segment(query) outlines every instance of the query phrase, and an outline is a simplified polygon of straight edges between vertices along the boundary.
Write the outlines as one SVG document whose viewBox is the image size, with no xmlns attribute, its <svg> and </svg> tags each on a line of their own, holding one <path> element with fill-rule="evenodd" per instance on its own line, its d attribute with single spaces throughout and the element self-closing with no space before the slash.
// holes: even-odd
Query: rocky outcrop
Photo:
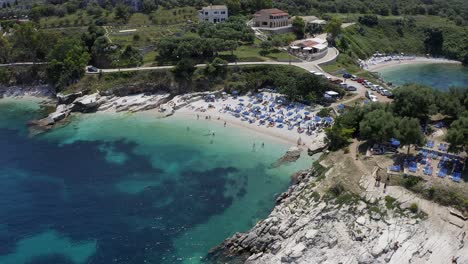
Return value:
<svg viewBox="0 0 468 264">
<path fill-rule="evenodd" d="M 315 174 L 312 170 L 301 173 L 291 187 L 277 198 L 277 205 L 268 218 L 259 222 L 247 233 L 237 233 L 210 252 L 206 259 L 212 263 L 259 263 L 263 264 L 286 263 L 362 263 L 451 263 L 452 258 L 457 258 L 458 263 L 468 263 L 468 251 L 465 230 L 449 224 L 437 226 L 427 219 L 423 219 L 406 209 L 390 209 L 385 206 L 385 201 L 376 199 L 370 201 L 365 198 L 345 200 L 346 196 L 333 199 L 320 198 L 315 191 Z"/>
<path fill-rule="evenodd" d="M 55 96 L 55 93 L 54 88 L 48 85 L 36 85 L 34 86 L 0 86 L 0 98 L 5 97 L 12 97 L 27 96 L 46 97 L 51 98 Z"/>
<path fill-rule="evenodd" d="M 302 149 L 301 149 L 297 147 L 291 147 L 285 154 L 274 163 L 270 166 L 273 168 L 276 168 L 288 163 L 294 162 L 299 159 L 302 152 Z"/>
<path fill-rule="evenodd" d="M 58 103 L 59 105 L 64 104 L 70 104 L 78 98 L 88 94 L 89 92 L 89 90 L 84 90 L 86 91 L 80 91 L 75 93 L 67 94 L 58 93 L 56 97 L 57 97 Z"/>
<path fill-rule="evenodd" d="M 156 108 L 165 103 L 170 99 L 170 94 L 163 94 L 147 95 L 141 94 L 123 97 L 119 97 L 111 95 L 107 96 L 103 96 L 98 93 L 88 94 L 85 92 L 81 92 L 68 95 L 58 95 L 58 104 L 55 111 L 42 119 L 29 122 L 33 134 L 35 134 L 46 131 L 54 127 L 59 122 L 61 122 L 73 112 L 90 113 L 98 111 L 103 111 L 110 110 L 119 112 L 120 111 L 129 111 L 133 112 L 146 110 Z M 65 103 L 71 101 L 72 102 L 67 104 Z"/>
</svg>

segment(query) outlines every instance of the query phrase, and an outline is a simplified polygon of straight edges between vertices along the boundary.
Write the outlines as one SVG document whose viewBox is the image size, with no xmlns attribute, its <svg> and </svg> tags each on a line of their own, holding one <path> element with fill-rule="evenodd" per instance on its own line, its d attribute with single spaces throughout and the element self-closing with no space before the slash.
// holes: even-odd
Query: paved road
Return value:
<svg viewBox="0 0 468 264">
<path fill-rule="evenodd" d="M 0 64 L 0 67 L 19 66 L 21 66 L 36 65 L 47 64 L 47 62 L 15 62 L 17 63 Z"/>
<path fill-rule="evenodd" d="M 291 65 L 302 68 L 308 71 L 323 71 L 318 65 L 329 61 L 334 59 L 338 56 L 339 52 L 334 48 L 329 48 L 326 56 L 318 60 L 310 62 L 290 62 L 267 61 L 255 62 L 248 62 L 228 63 L 229 66 L 242 65 Z M 166 69 L 170 69 L 175 66 L 153 66 L 151 67 L 134 67 L 130 68 L 110 69 L 101 69 L 102 73 L 126 72 L 131 71 L 142 71 L 151 70 Z M 206 66 L 206 64 L 199 64 L 195 67 L 201 67 Z M 95 73 L 88 73 L 91 74 L 97 74 Z"/>
</svg>

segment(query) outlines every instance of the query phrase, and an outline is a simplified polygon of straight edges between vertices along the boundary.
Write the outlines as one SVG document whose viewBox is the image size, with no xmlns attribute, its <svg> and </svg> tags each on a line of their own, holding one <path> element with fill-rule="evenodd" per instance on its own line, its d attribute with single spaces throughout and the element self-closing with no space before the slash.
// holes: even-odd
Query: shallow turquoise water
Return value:
<svg viewBox="0 0 468 264">
<path fill-rule="evenodd" d="M 233 128 L 226 128 L 215 122 L 182 118 L 156 119 L 145 114 L 96 114 L 76 116 L 69 125 L 38 137 L 29 137 L 24 123 L 41 113 L 37 104 L 23 101 L 7 102 L 0 100 L 0 187 L 0 264 L 75 263 L 200 263 L 209 249 L 236 232 L 246 231 L 271 211 L 275 196 L 288 188 L 291 173 L 311 165 L 312 159 L 305 157 L 295 164 L 270 170 L 269 165 L 282 155 L 289 146 Z M 265 148 L 252 151 L 252 143 L 265 142 Z M 216 131 L 215 137 L 207 135 L 210 130 Z"/>
<path fill-rule="evenodd" d="M 427 85 L 442 90 L 446 90 L 451 87 L 468 87 L 468 67 L 464 67 L 460 65 L 452 64 L 415 64 L 413 65 L 401 65 L 384 68 L 379 72 L 386 82 L 391 82 L 395 85 L 400 86 L 407 83 L 417 83 Z"/>
</svg>

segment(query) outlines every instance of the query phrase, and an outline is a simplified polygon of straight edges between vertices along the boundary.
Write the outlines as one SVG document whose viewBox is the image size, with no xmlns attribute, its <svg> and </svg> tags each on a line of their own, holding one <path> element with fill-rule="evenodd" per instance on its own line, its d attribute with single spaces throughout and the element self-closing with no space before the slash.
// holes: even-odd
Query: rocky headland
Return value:
<svg viewBox="0 0 468 264">
<path fill-rule="evenodd" d="M 324 175 L 313 169 L 296 174 L 293 186 L 278 197 L 276 206 L 268 218 L 257 223 L 249 232 L 236 234 L 211 251 L 207 258 L 212 263 L 259 263 L 263 264 L 282 263 L 372 263 L 468 263 L 467 230 L 463 220 L 458 222 L 458 226 L 451 222 L 446 215 L 429 216 L 417 209 L 413 208 L 409 202 L 403 203 L 395 199 L 377 197 L 367 192 L 357 196 L 345 191 L 337 184 L 321 196 L 318 190 Z"/>
</svg>

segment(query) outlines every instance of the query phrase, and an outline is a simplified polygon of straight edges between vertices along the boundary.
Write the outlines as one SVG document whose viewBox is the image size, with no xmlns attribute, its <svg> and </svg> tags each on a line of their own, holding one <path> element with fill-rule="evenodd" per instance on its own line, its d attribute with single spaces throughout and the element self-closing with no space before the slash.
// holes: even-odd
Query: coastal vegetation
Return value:
<svg viewBox="0 0 468 264">
<path fill-rule="evenodd" d="M 446 139 L 450 144 L 451 150 L 456 150 L 468 145 L 468 138 L 464 135 L 468 134 L 466 101 L 468 97 L 468 90 L 464 89 L 451 89 L 447 92 L 443 92 L 421 85 L 411 84 L 395 89 L 394 92 L 395 97 L 393 102 L 389 104 L 378 103 L 374 103 L 362 106 L 356 106 L 352 107 L 336 118 L 335 125 L 327 130 L 327 134 L 331 149 L 338 149 L 348 145 L 352 137 L 358 137 L 364 140 L 368 140 L 381 143 L 390 140 L 390 138 L 396 138 L 400 140 L 403 145 L 409 146 L 413 144 L 420 145 L 425 142 L 423 133 L 426 129 L 431 122 L 431 117 L 437 114 L 442 114 L 449 128 Z"/>
<path fill-rule="evenodd" d="M 103 75 L 86 75 L 78 82 L 69 86 L 65 92 L 68 93 L 83 90 L 99 91 L 103 92 L 108 91 L 120 94 L 119 90 L 125 90 L 129 93 L 165 91 L 175 94 L 191 92 L 224 90 L 245 93 L 252 91 L 257 91 L 262 88 L 274 88 L 279 92 L 284 94 L 290 100 L 311 103 L 322 103 L 324 91 L 332 90 L 343 93 L 341 89 L 322 78 L 311 74 L 299 68 L 283 65 L 239 66 L 227 66 L 225 61 L 217 58 L 213 62 L 202 67 L 195 67 L 193 61 L 184 59 L 180 61 L 173 70 L 160 70 L 152 71 L 112 73 Z"/>
<path fill-rule="evenodd" d="M 398 54 L 402 53 L 407 54 L 424 56 L 428 54 L 435 57 L 445 57 L 451 59 L 458 60 L 465 64 L 468 64 L 468 30 L 467 26 L 461 26 L 452 21 L 445 18 L 434 16 L 407 16 L 389 17 L 364 15 L 360 15 L 351 21 L 357 22 L 356 25 L 343 29 L 337 38 L 336 45 L 341 53 L 336 63 L 331 65 L 325 66 L 324 69 L 330 72 L 334 72 L 344 68 L 350 72 L 362 75 L 368 75 L 355 63 L 359 59 L 364 59 L 368 58 L 377 52 L 389 54 Z"/>
<path fill-rule="evenodd" d="M 434 131 L 433 127 L 438 124 L 444 124 L 446 131 L 443 141 L 450 143 L 449 151 L 457 153 L 468 147 L 468 113 L 467 108 L 468 90 L 451 88 L 446 92 L 439 91 L 422 85 L 410 84 L 393 90 L 395 98 L 391 103 L 373 103 L 361 106 L 350 106 L 340 115 L 336 117 L 334 126 L 326 130 L 330 150 L 346 149 L 351 142 L 353 138 L 366 142 L 371 146 L 375 143 L 379 144 L 389 142 L 393 138 L 399 139 L 402 148 L 406 146 L 408 150 L 406 154 L 410 156 L 410 149 L 411 145 L 422 146 L 426 143 L 425 138 Z M 447 186 L 433 181 L 429 182 L 418 176 L 410 176 L 399 174 L 390 176 L 391 184 L 403 186 L 408 189 L 419 194 L 426 199 L 445 205 L 452 206 L 464 212 L 468 212 L 468 193 L 463 190 L 463 186 Z"/>
</svg>

